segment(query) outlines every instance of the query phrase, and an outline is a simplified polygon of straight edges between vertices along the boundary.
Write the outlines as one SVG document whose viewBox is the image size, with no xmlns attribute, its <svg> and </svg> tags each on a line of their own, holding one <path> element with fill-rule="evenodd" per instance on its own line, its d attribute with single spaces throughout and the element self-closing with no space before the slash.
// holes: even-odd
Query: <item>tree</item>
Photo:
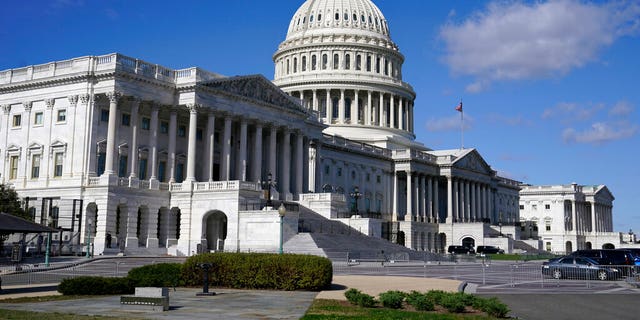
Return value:
<svg viewBox="0 0 640 320">
<path fill-rule="evenodd" d="M 26 212 L 22 206 L 22 203 L 16 191 L 11 187 L 4 184 L 0 184 L 0 212 L 7 213 L 27 220 L 32 221 L 32 217 Z"/>
</svg>

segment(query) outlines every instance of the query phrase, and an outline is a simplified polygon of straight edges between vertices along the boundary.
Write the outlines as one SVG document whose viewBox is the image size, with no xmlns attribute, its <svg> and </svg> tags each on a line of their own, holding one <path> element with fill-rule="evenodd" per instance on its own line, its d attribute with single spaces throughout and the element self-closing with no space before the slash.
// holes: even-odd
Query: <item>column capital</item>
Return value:
<svg viewBox="0 0 640 320">
<path fill-rule="evenodd" d="M 110 103 L 117 103 L 118 101 L 122 96 L 121 92 L 113 91 L 111 92 L 109 92 L 105 93 L 105 95 L 108 99 Z"/>
<path fill-rule="evenodd" d="M 188 109 L 190 113 L 197 113 L 199 108 L 200 109 L 203 107 L 199 104 L 193 103 L 189 103 L 187 104 L 186 105 L 187 110 Z"/>
<path fill-rule="evenodd" d="M 46 108 L 47 109 L 52 109 L 54 107 L 55 103 L 55 99 L 53 98 L 48 98 L 44 100 Z M 70 104 L 73 105 L 73 104 L 72 100 L 69 100 Z"/>
<path fill-rule="evenodd" d="M 23 102 L 22 103 L 22 104 L 24 108 L 27 112 L 30 112 L 31 111 L 33 102 L 31 101 L 25 101 Z"/>
<path fill-rule="evenodd" d="M 78 102 L 79 96 L 77 95 L 69 95 L 67 98 L 71 107 L 76 107 Z M 49 107 L 50 103 L 52 106 L 54 102 L 54 99 L 46 99 L 45 102 L 47 104 L 47 108 L 51 108 Z"/>
<path fill-rule="evenodd" d="M 8 115 L 11 109 L 11 105 L 7 104 L 2 104 L 4 105 L 1 105 L 2 110 L 5 115 Z"/>
<path fill-rule="evenodd" d="M 92 101 L 94 97 L 95 96 L 88 94 L 82 94 L 78 96 L 81 104 L 85 105 Z"/>
</svg>

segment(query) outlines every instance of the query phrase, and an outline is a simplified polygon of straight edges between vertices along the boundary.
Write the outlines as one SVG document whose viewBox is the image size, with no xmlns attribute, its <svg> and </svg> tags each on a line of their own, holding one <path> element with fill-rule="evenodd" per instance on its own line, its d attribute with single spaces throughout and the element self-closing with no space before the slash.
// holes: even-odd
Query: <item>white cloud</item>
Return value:
<svg viewBox="0 0 640 320">
<path fill-rule="evenodd" d="M 620 116 L 622 117 L 627 116 L 634 112 L 635 109 L 632 105 L 625 101 L 619 101 L 617 104 L 612 107 L 609 111 L 609 115 L 612 116 Z"/>
<path fill-rule="evenodd" d="M 588 120 L 594 117 L 597 113 L 599 111 L 605 108 L 604 104 L 597 104 L 589 106 L 583 106 L 576 103 L 560 102 L 556 106 L 544 110 L 542 116 L 543 119 L 562 118 L 565 122 L 584 121 Z"/>
<path fill-rule="evenodd" d="M 511 126 L 529 126 L 533 124 L 533 122 L 521 115 L 510 116 L 506 116 L 501 114 L 488 114 L 488 120 L 494 123 L 500 123 L 505 124 Z"/>
<path fill-rule="evenodd" d="M 484 12 L 477 12 L 460 24 L 450 23 L 442 27 L 440 34 L 445 43 L 446 53 L 444 60 L 455 74 L 469 75 L 475 77 L 476 81 L 467 87 L 467 92 L 478 92 L 487 87 L 490 82 L 498 80 L 513 80 L 528 79 L 561 75 L 597 59 L 600 50 L 612 44 L 617 37 L 640 34 L 640 4 L 633 2 L 622 2 L 598 4 L 575 0 L 551 0 L 526 3 L 518 1 L 495 1 L 489 4 Z"/>
<path fill-rule="evenodd" d="M 437 119 L 429 119 L 426 124 L 426 129 L 431 132 L 452 131 L 459 131 L 461 128 L 461 119 L 459 115 L 454 115 L 454 116 Z M 465 114 L 464 119 L 464 131 L 471 129 L 475 120 L 471 117 Z"/>
<path fill-rule="evenodd" d="M 614 123 L 598 122 L 593 124 L 590 128 L 580 131 L 578 131 L 573 128 L 569 128 L 565 129 L 562 135 L 563 139 L 566 143 L 577 143 L 602 144 L 613 141 L 629 138 L 635 135 L 638 131 L 638 125 L 630 123 L 626 121 Z"/>
</svg>

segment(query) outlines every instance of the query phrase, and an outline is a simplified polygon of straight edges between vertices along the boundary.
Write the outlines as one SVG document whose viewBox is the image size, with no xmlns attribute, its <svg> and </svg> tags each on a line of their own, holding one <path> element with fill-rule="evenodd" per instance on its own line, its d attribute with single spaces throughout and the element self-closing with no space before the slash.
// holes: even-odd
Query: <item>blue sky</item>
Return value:
<svg viewBox="0 0 640 320">
<path fill-rule="evenodd" d="M 616 231 L 640 230 L 640 209 L 634 201 L 640 199 L 638 158 L 640 143 L 640 90 L 638 78 L 640 71 L 640 3 L 636 1 L 474 1 L 374 0 L 389 22 L 393 39 L 405 56 L 404 79 L 412 85 L 417 93 L 415 104 L 415 127 L 417 139 L 433 149 L 460 148 L 460 116 L 454 109 L 460 99 L 464 100 L 465 120 L 464 146 L 478 149 L 492 167 L 503 175 L 530 184 L 606 184 L 614 195 L 614 227 Z M 0 70 L 88 55 L 98 55 L 116 52 L 176 69 L 195 66 L 226 75 L 262 74 L 273 79 L 272 55 L 285 37 L 290 19 L 303 1 L 280 0 L 186 1 L 62 0 L 42 1 L 4 0 L 0 13 Z"/>
</svg>

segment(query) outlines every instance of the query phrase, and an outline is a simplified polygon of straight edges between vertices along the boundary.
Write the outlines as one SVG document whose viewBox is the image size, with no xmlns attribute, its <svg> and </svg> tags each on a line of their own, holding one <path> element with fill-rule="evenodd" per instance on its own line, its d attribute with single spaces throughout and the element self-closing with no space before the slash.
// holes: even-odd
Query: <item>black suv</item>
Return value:
<svg viewBox="0 0 640 320">
<path fill-rule="evenodd" d="M 591 258 L 597 262 L 602 265 L 627 266 L 634 266 L 635 262 L 635 258 L 631 251 L 627 250 L 615 249 L 592 249 L 588 250 L 579 250 L 575 251 L 570 254 L 572 256 L 586 257 Z M 634 271 L 632 267 L 627 268 L 623 268 L 623 275 L 630 275 Z"/>
<path fill-rule="evenodd" d="M 498 247 L 494 246 L 490 246 L 478 245 L 477 248 L 476 252 L 482 254 L 482 253 L 487 254 L 504 254 L 504 250 L 503 250 Z"/>
<path fill-rule="evenodd" d="M 460 245 L 450 245 L 448 248 L 448 253 L 453 254 L 475 254 L 475 250 L 472 248 L 467 247 Z"/>
</svg>

